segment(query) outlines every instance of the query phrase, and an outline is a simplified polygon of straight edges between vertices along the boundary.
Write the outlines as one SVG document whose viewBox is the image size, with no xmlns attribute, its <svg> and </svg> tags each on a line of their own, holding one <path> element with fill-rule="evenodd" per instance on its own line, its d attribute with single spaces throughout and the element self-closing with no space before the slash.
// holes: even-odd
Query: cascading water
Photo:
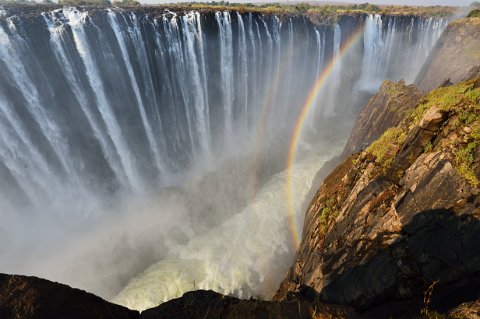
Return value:
<svg viewBox="0 0 480 319">
<path fill-rule="evenodd" d="M 94 10 L 61 8 L 38 15 L 15 15 L 7 9 L 0 12 L 0 214 L 0 238 L 4 244 L 0 251 L 0 271 L 38 275 L 86 289 L 138 309 L 149 307 L 195 288 L 208 288 L 245 297 L 255 294 L 271 295 L 288 267 L 293 253 L 289 236 L 288 211 L 285 202 L 285 168 L 289 143 L 298 115 L 315 80 L 323 73 L 331 71 L 328 82 L 316 97 L 292 173 L 295 210 L 298 216 L 315 174 L 327 159 L 340 152 L 358 109 L 385 78 L 412 80 L 448 21 L 440 18 L 365 16 L 341 16 L 334 25 L 316 25 L 306 18 L 231 12 L 180 13 L 147 9 L 129 12 L 116 9 Z M 364 27 L 361 39 L 346 52 L 341 49 L 355 31 Z"/>
</svg>

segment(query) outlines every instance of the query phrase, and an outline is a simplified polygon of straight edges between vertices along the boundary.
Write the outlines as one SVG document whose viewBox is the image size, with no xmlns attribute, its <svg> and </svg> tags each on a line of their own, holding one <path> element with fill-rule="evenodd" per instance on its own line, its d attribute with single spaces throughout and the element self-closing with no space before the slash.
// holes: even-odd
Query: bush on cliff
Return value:
<svg viewBox="0 0 480 319">
<path fill-rule="evenodd" d="M 472 10 L 468 15 L 467 17 L 469 18 L 476 17 L 480 17 L 480 9 L 475 9 L 477 10 Z"/>
</svg>

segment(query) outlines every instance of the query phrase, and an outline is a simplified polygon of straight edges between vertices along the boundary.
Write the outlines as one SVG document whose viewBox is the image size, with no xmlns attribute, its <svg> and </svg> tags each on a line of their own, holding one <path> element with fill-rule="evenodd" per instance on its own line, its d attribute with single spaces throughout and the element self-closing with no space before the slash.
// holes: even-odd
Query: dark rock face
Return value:
<svg viewBox="0 0 480 319">
<path fill-rule="evenodd" d="M 363 108 L 358 117 L 349 139 L 343 152 L 344 156 L 348 156 L 364 149 L 374 141 L 378 139 L 388 128 L 395 126 L 416 106 L 423 95 L 414 85 L 407 85 L 402 81 L 397 83 L 389 81 L 385 81 L 382 85 L 377 94 L 371 98 L 366 107 Z"/>
<path fill-rule="evenodd" d="M 33 277 L 0 274 L 0 318 L 5 319 L 75 319 L 95 318 L 110 319 L 131 319 L 138 318 L 139 314 L 137 311 L 133 311 L 121 306 L 110 303 L 94 295 L 78 289 L 74 289 L 68 286 Z"/>
<path fill-rule="evenodd" d="M 323 302 L 350 305 L 368 317 L 410 317 L 420 315 L 420 308 L 425 307 L 424 294 L 430 286 L 434 287 L 429 307 L 445 312 L 464 302 L 480 299 L 480 257 L 477 246 L 480 239 L 480 190 L 460 175 L 454 165 L 455 160 L 450 144 L 463 143 L 452 115 L 433 106 L 425 112 L 418 124 L 413 123 L 409 125 L 406 118 L 398 127 L 405 129 L 406 137 L 389 168 L 381 165 L 368 151 L 349 157 L 327 177 L 312 201 L 306 213 L 302 242 L 293 265 L 274 299 L 285 300 L 292 292 L 299 291 L 302 286 L 307 286 L 316 291 Z M 440 145 L 436 150 L 426 150 L 427 144 Z"/>
<path fill-rule="evenodd" d="M 195 291 L 186 293 L 182 297 L 163 304 L 158 307 L 142 312 L 141 318 L 148 319 L 198 318 L 220 319 L 249 318 L 267 319 L 298 318 L 334 318 L 357 318 L 356 314 L 349 306 L 341 306 L 329 305 L 301 300 L 281 302 L 276 302 L 253 300 L 243 300 L 219 294 L 212 291 Z"/>
<path fill-rule="evenodd" d="M 357 314 L 351 307 L 331 305 L 307 300 L 308 293 L 298 294 L 297 300 L 288 302 L 277 302 L 253 300 L 243 300 L 219 294 L 212 291 L 196 291 L 187 293 L 182 297 L 165 303 L 155 308 L 147 310 L 141 313 L 108 302 L 94 295 L 78 289 L 34 277 L 0 274 L 0 319 L 106 319 L 146 319 L 207 318 L 212 319 L 219 318 L 253 318 L 264 319 L 299 318 L 356 318 Z"/>
<path fill-rule="evenodd" d="M 429 58 L 420 72 L 415 82 L 423 91 L 429 91 L 435 88 L 468 80 L 480 76 L 480 18 L 468 18 L 451 23 L 440 38 L 430 54 Z"/>
</svg>

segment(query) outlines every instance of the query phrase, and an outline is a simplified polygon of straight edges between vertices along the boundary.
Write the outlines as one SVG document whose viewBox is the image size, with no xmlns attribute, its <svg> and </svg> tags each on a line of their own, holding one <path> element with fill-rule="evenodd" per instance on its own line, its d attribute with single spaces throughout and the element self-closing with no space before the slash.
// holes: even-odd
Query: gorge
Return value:
<svg viewBox="0 0 480 319">
<path fill-rule="evenodd" d="M 126 307 L 141 311 L 180 296 L 190 290 L 203 289 L 243 298 L 255 297 L 285 299 L 287 290 L 301 287 L 294 270 L 282 284 L 285 294 L 276 292 L 298 249 L 304 214 L 304 203 L 311 200 L 310 190 L 318 172 L 328 160 L 341 153 L 359 112 L 385 80 L 413 82 L 430 76 L 424 65 L 439 63 L 428 55 L 454 16 L 392 15 L 357 13 L 341 14 L 333 18 L 312 15 L 204 10 L 188 11 L 149 7 L 127 9 L 111 8 L 74 8 L 53 6 L 47 10 L 5 7 L 0 12 L 0 200 L 0 238 L 5 245 L 0 251 L 0 272 L 35 275 L 84 289 Z M 331 299 L 334 303 L 349 304 L 350 300 Z M 468 80 L 460 77 L 452 82 Z"/>
</svg>

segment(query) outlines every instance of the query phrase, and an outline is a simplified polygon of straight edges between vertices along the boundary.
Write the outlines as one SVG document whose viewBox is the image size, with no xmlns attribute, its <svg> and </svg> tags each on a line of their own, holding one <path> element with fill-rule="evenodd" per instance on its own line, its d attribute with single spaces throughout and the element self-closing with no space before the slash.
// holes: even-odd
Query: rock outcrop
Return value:
<svg viewBox="0 0 480 319">
<path fill-rule="evenodd" d="M 305 299 L 288 302 L 277 302 L 254 300 L 243 300 L 219 294 L 212 291 L 196 291 L 186 293 L 182 297 L 163 304 L 158 307 L 142 312 L 141 319 L 155 319 L 194 318 L 224 319 L 257 318 L 273 319 L 296 318 L 300 319 L 315 318 L 321 319 L 334 318 L 357 318 L 358 316 L 352 308 L 345 306 L 328 305 L 320 302 L 312 302 Z"/>
<path fill-rule="evenodd" d="M 138 311 L 133 311 L 121 306 L 110 303 L 94 295 L 78 289 L 74 289 L 66 285 L 51 282 L 47 280 L 34 277 L 0 274 L 0 318 L 5 319 L 53 319 L 57 318 L 68 319 L 102 318 L 103 319 L 136 319 L 139 315 Z"/>
<path fill-rule="evenodd" d="M 385 81 L 380 88 L 378 93 L 371 98 L 366 107 L 363 108 L 358 117 L 349 139 L 343 152 L 343 156 L 348 156 L 359 151 L 363 150 L 374 141 L 378 139 L 388 128 L 395 126 L 402 120 L 416 107 L 423 95 L 418 88 L 413 85 L 406 85 L 404 81 L 397 82 Z"/>
<path fill-rule="evenodd" d="M 480 144 L 480 90 L 474 80 L 434 91 L 421 100 L 414 111 L 395 127 L 388 130 L 363 152 L 348 158 L 328 176 L 314 198 L 306 214 L 301 245 L 294 264 L 276 295 L 274 300 L 286 300 L 306 286 L 317 292 L 322 302 L 351 305 L 368 316 L 411 316 L 420 314 L 420 308 L 431 307 L 444 312 L 463 302 L 477 300 L 480 296 L 480 256 L 476 247 L 480 239 L 480 210 L 478 160 L 475 156 Z M 430 301 L 425 306 L 424 297 L 429 287 L 433 287 Z"/>
<path fill-rule="evenodd" d="M 474 78 L 480 75 L 480 17 L 472 17 L 452 22 L 447 28 L 440 38 L 430 54 L 425 64 L 419 74 L 415 82 L 423 91 L 429 91 L 438 87 L 456 83 Z"/>
</svg>

